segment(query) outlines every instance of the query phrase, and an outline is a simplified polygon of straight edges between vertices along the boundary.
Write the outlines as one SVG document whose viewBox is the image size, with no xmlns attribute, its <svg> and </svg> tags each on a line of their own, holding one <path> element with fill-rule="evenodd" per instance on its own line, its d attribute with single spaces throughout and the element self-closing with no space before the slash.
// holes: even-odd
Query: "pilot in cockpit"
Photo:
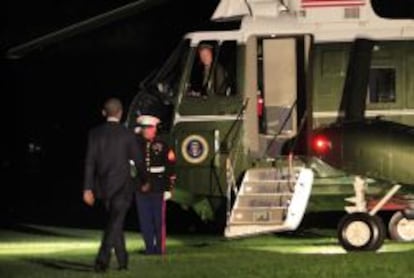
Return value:
<svg viewBox="0 0 414 278">
<path fill-rule="evenodd" d="M 198 56 L 194 65 L 190 81 L 190 86 L 188 94 L 191 96 L 199 96 L 206 98 L 210 95 L 218 95 L 229 96 L 231 89 L 229 83 L 229 79 L 227 71 L 224 68 L 214 57 L 214 49 L 212 45 L 208 44 L 201 44 L 198 48 Z"/>
</svg>

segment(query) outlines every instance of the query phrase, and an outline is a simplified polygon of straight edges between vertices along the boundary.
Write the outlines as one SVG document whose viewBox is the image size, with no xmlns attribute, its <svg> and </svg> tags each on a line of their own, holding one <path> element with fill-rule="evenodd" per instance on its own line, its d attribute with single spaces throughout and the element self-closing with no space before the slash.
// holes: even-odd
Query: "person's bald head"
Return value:
<svg viewBox="0 0 414 278">
<path fill-rule="evenodd" d="M 122 103 L 119 99 L 115 98 L 109 98 L 104 104 L 103 110 L 102 112 L 103 116 L 107 118 L 110 117 L 114 117 L 120 119 L 121 119 L 123 111 L 123 107 Z"/>
</svg>

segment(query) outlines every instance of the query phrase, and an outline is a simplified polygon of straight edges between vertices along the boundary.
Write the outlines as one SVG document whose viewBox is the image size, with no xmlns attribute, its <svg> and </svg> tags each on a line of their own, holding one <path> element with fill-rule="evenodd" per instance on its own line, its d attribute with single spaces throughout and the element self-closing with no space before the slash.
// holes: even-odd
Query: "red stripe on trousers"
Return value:
<svg viewBox="0 0 414 278">
<path fill-rule="evenodd" d="M 161 221 L 162 225 L 161 230 L 161 253 L 164 254 L 165 254 L 166 250 L 166 202 L 164 199 L 162 202 L 162 217 Z"/>
</svg>

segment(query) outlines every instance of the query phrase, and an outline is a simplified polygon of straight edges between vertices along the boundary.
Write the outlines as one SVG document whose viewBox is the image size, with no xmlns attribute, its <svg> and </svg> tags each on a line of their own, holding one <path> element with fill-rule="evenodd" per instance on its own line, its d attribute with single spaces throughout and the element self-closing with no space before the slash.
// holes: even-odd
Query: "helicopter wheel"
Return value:
<svg viewBox="0 0 414 278">
<path fill-rule="evenodd" d="M 340 221 L 338 227 L 338 239 L 343 248 L 348 251 L 374 251 L 379 249 L 383 244 L 386 234 L 385 227 L 382 220 L 377 216 L 372 216 L 366 213 L 353 213 L 344 216 Z"/>
<path fill-rule="evenodd" d="M 414 219 L 407 219 L 401 211 L 398 211 L 393 214 L 388 226 L 391 239 L 399 241 L 406 242 L 414 241 Z"/>
</svg>

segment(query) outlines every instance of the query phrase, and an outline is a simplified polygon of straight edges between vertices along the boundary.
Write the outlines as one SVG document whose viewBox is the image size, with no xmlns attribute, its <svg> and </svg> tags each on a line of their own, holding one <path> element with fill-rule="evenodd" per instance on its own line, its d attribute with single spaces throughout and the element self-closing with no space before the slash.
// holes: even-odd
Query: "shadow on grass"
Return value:
<svg viewBox="0 0 414 278">
<path fill-rule="evenodd" d="M 213 243 L 207 242 L 201 242 L 197 243 L 194 243 L 187 245 L 195 248 L 204 248 L 209 247 L 213 245 Z"/>
<path fill-rule="evenodd" d="M 296 231 L 290 232 L 278 233 L 277 236 L 281 238 L 301 239 L 320 239 L 325 238 L 328 236 L 327 232 L 324 232 L 316 230 L 298 230 Z"/>
<path fill-rule="evenodd" d="M 213 247 L 215 245 L 214 243 L 204 242 L 200 242 L 196 243 L 192 242 L 193 243 L 187 243 L 182 245 L 178 245 L 168 246 L 166 249 L 166 254 L 168 255 L 175 254 L 173 255 L 180 254 L 187 254 L 196 253 L 204 249 L 208 250 L 209 247 Z M 146 248 L 138 248 L 140 249 L 130 251 L 131 256 L 132 255 L 136 255 L 146 257 L 156 257 L 159 255 L 150 255 L 146 254 L 145 249 Z"/>
<path fill-rule="evenodd" d="M 204 249 L 210 247 L 218 246 L 232 242 L 235 240 L 230 240 L 227 238 L 218 236 L 200 237 L 195 236 L 194 238 L 190 237 L 186 237 L 180 236 L 182 237 L 171 237 L 182 242 L 182 246 L 177 247 L 179 248 L 200 249 Z"/>
<path fill-rule="evenodd" d="M 16 232 L 29 234 L 34 235 L 46 236 L 63 237 L 68 238 L 66 237 L 75 238 L 81 238 L 81 236 L 65 233 L 60 232 L 51 230 L 46 227 L 39 227 L 35 225 L 16 224 L 7 228 L 8 230 Z"/>
<path fill-rule="evenodd" d="M 24 259 L 24 261 L 35 264 L 45 267 L 57 270 L 69 270 L 79 272 L 93 272 L 94 270 L 93 265 L 80 262 L 66 260 L 58 259 Z"/>
</svg>

